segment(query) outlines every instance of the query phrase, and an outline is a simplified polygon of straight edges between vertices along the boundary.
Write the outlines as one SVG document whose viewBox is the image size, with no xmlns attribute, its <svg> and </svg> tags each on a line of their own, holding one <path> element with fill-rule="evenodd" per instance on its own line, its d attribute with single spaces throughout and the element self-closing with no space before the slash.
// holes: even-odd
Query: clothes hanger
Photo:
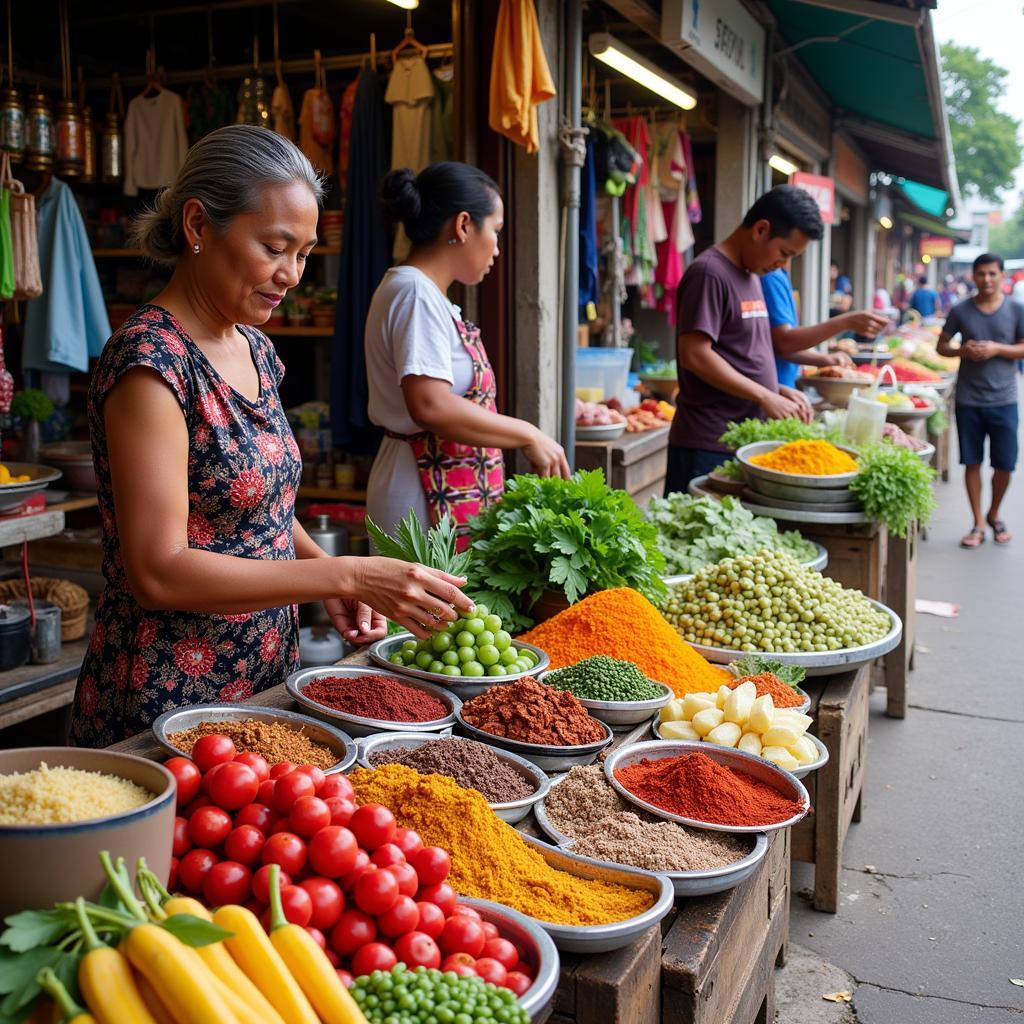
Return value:
<svg viewBox="0 0 1024 1024">
<path fill-rule="evenodd" d="M 418 41 L 413 30 L 411 20 L 411 12 L 407 12 L 407 22 L 403 38 L 391 52 L 391 57 L 393 64 L 396 60 L 398 55 L 402 50 L 410 47 L 416 50 L 420 56 L 426 56 L 428 49 L 425 45 Z"/>
<path fill-rule="evenodd" d="M 151 48 L 147 50 L 147 85 L 140 95 L 144 98 L 149 96 L 158 94 L 163 91 L 161 80 L 161 75 L 162 69 L 156 68 L 156 58 L 155 49 Z"/>
</svg>

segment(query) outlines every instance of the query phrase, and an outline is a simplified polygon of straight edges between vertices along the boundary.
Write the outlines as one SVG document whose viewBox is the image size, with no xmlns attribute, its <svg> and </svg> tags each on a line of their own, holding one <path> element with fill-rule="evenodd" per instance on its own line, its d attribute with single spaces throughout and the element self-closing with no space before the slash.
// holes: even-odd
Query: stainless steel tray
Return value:
<svg viewBox="0 0 1024 1024">
<path fill-rule="evenodd" d="M 891 627 L 886 635 L 873 643 L 856 647 L 824 652 L 755 652 L 765 657 L 804 668 L 808 676 L 813 676 L 834 674 L 838 671 L 852 671 L 890 652 L 900 643 L 903 627 L 900 617 L 893 611 L 876 600 L 868 598 L 869 602 L 877 609 L 890 615 Z M 705 646 L 698 644 L 690 645 L 707 660 L 715 664 L 725 664 L 745 657 L 745 652 Z"/>
<path fill-rule="evenodd" d="M 530 671 L 503 676 L 461 677 L 442 676 L 409 666 L 399 666 L 390 662 L 390 657 L 399 650 L 406 640 L 415 639 L 411 633 L 406 632 L 388 637 L 373 644 L 369 649 L 369 657 L 376 664 L 399 675 L 422 680 L 451 690 L 465 699 L 478 695 L 495 685 L 512 682 L 527 676 L 535 676 L 550 665 L 550 658 L 547 653 L 532 645 L 513 641 L 513 646 L 531 651 L 540 659 Z"/>
<path fill-rule="evenodd" d="M 464 720 L 460 709 L 456 716 L 458 729 L 471 738 L 490 746 L 522 756 L 545 771 L 564 771 L 576 765 L 592 764 L 613 739 L 613 733 L 608 723 L 600 722 L 606 733 L 605 738 L 590 744 L 574 746 L 560 746 L 526 743 L 504 738 L 476 728 Z"/>
<path fill-rule="evenodd" d="M 575 435 L 578 440 L 585 441 L 609 441 L 617 439 L 625 433 L 627 425 L 625 421 L 617 423 L 595 426 L 581 426 L 577 424 L 575 428 Z"/>
<path fill-rule="evenodd" d="M 346 732 L 305 715 L 284 710 L 237 703 L 208 703 L 194 705 L 165 712 L 154 721 L 151 727 L 156 742 L 169 753 L 188 757 L 190 752 L 180 750 L 171 744 L 168 737 L 172 734 L 192 728 L 204 722 L 255 720 L 265 722 L 276 722 L 295 731 L 303 731 L 310 740 L 325 745 L 337 754 L 338 762 L 326 770 L 327 774 L 346 771 L 355 763 L 357 753 L 355 743 Z"/>
<path fill-rule="evenodd" d="M 761 441 L 745 445 L 737 451 L 735 457 L 740 463 L 747 478 L 756 477 L 772 482 L 818 489 L 840 488 L 846 485 L 857 476 L 858 471 L 818 476 L 785 473 L 756 465 L 750 461 L 751 457 L 773 451 L 788 442 L 781 441 Z M 856 450 L 840 444 L 839 448 L 856 458 Z"/>
<path fill-rule="evenodd" d="M 693 827 L 735 833 L 752 833 L 773 831 L 792 826 L 804 818 L 810 809 L 809 795 L 802 783 L 791 774 L 756 756 L 734 749 L 701 742 L 656 740 L 641 742 L 620 747 L 606 758 L 604 765 L 605 775 L 609 782 L 624 799 L 658 817 Z M 639 798 L 622 785 L 614 775 L 615 770 L 644 759 L 657 760 L 699 752 L 726 766 L 772 786 L 787 798 L 800 803 L 803 810 L 780 822 L 753 826 L 733 826 L 693 819 L 664 810 Z"/>
<path fill-rule="evenodd" d="M 828 552 L 826 548 L 817 542 L 812 542 L 817 551 L 813 558 L 800 562 L 807 568 L 822 572 L 828 565 Z M 669 587 L 692 579 L 693 574 L 680 574 L 662 577 L 663 582 Z"/>
<path fill-rule="evenodd" d="M 674 871 L 662 872 L 672 883 L 676 896 L 703 896 L 725 891 L 742 883 L 754 872 L 766 854 L 768 846 L 767 834 L 762 832 L 743 837 L 749 842 L 750 850 L 747 855 L 731 864 L 722 867 L 700 871 Z M 556 828 L 546 813 L 546 800 L 538 803 L 534 809 L 534 814 L 539 827 L 561 849 L 571 852 L 576 842 Z M 613 862 L 601 862 L 616 866 Z M 557 785 L 558 779 L 552 784 Z"/>
<path fill-rule="evenodd" d="M 665 876 L 583 857 L 520 833 L 524 842 L 538 850 L 550 866 L 579 877 L 619 884 L 634 889 L 646 890 L 654 897 L 652 906 L 640 914 L 622 921 L 603 925 L 581 926 L 564 925 L 541 921 L 537 922 L 551 938 L 558 949 L 563 952 L 591 954 L 612 951 L 628 945 L 668 914 L 674 904 L 675 894 L 671 881 Z"/>
<path fill-rule="evenodd" d="M 519 1006 L 534 1018 L 545 1008 L 552 998 L 558 986 L 560 971 L 560 960 L 557 948 L 549 935 L 532 919 L 513 909 L 490 901 L 460 896 L 459 902 L 475 908 L 480 914 L 482 919 L 497 926 L 502 937 L 512 942 L 520 953 L 520 959 L 534 967 L 534 983 L 518 1000 Z"/>
<path fill-rule="evenodd" d="M 62 471 L 50 467 L 34 463 L 4 462 L 11 476 L 28 475 L 32 478 L 28 481 L 0 485 L 0 510 L 16 507 L 32 496 L 43 491 L 62 476 Z"/>
<path fill-rule="evenodd" d="M 832 488 L 822 488 L 808 487 L 801 484 L 782 483 L 753 474 L 748 480 L 747 489 L 758 495 L 769 498 L 777 498 L 793 502 L 801 502 L 827 506 L 859 503 L 848 487 Z"/>
<path fill-rule="evenodd" d="M 782 512 L 788 511 L 806 513 L 815 513 L 823 509 L 826 514 L 863 514 L 863 504 L 851 495 L 847 502 L 826 504 L 815 502 L 787 500 L 781 497 L 768 496 L 757 492 L 749 485 L 740 499 L 746 504 L 751 501 L 762 503 L 773 510 L 776 517 Z"/>
<path fill-rule="evenodd" d="M 327 667 L 302 669 L 290 675 L 286 681 L 287 692 L 314 717 L 332 724 L 340 724 L 350 736 L 357 737 L 388 731 L 400 731 L 404 733 L 427 732 L 432 733 L 451 728 L 455 721 L 455 712 L 461 705 L 461 700 L 449 691 L 433 684 L 375 668 L 336 665 Z M 442 718 L 424 722 L 405 722 L 375 719 L 351 714 L 322 704 L 304 695 L 303 690 L 311 681 L 324 676 L 356 678 L 367 675 L 381 675 L 431 695 L 443 703 L 449 712 Z"/>
<path fill-rule="evenodd" d="M 488 803 L 490 807 L 501 819 L 513 824 L 525 818 L 533 807 L 546 796 L 552 782 L 547 774 L 530 761 L 511 752 L 486 744 L 493 752 L 497 758 L 523 777 L 536 788 L 532 794 L 517 801 Z M 358 764 L 371 770 L 375 767 L 370 761 L 370 755 L 375 751 L 393 749 L 399 747 L 416 747 L 435 740 L 450 737 L 422 733 L 399 733 L 389 732 L 366 737 L 357 741 Z"/>
<path fill-rule="evenodd" d="M 626 727 L 639 724 L 668 703 L 675 694 L 671 688 L 657 681 L 648 680 L 663 691 L 659 697 L 641 701 L 605 701 L 576 697 L 579 701 L 590 713 L 595 718 L 613 727 Z M 541 676 L 542 681 L 555 670 L 549 670 Z"/>
<path fill-rule="evenodd" d="M 848 512 L 788 511 L 763 505 L 747 497 L 741 497 L 741 502 L 748 510 L 757 515 L 764 515 L 785 523 L 820 525 L 854 525 L 869 522 L 863 511 Z M 692 479 L 688 487 L 688 493 L 694 496 L 708 496 L 715 497 L 715 492 L 707 486 L 707 475 Z"/>
</svg>

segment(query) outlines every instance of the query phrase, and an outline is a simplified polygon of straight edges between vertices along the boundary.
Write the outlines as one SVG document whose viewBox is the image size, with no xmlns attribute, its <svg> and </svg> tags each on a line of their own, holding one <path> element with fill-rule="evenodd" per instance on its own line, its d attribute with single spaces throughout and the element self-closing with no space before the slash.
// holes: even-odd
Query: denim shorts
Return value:
<svg viewBox="0 0 1024 1024">
<path fill-rule="evenodd" d="M 989 439 L 990 463 L 993 469 L 1011 471 L 1015 470 L 1018 454 L 1018 436 L 1019 416 L 1017 403 L 994 406 L 976 406 L 957 403 L 955 407 L 956 422 L 960 454 L 960 464 L 965 465 L 980 465 L 984 460 L 985 437 Z"/>
</svg>

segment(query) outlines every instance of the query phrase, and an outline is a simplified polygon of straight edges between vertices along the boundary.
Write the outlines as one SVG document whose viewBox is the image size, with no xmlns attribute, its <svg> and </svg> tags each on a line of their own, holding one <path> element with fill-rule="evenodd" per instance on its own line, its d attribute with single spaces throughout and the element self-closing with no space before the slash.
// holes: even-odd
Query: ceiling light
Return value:
<svg viewBox="0 0 1024 1024">
<path fill-rule="evenodd" d="M 879 217 L 879 223 L 882 228 L 886 230 L 890 230 L 893 226 L 893 222 L 890 217 L 883 215 Z"/>
<path fill-rule="evenodd" d="M 769 158 L 768 163 L 771 168 L 787 176 L 794 174 L 799 170 L 798 165 L 781 155 L 776 153 Z"/>
<path fill-rule="evenodd" d="M 922 255 L 921 259 L 923 264 L 930 264 L 932 260 L 932 255 L 925 253 L 927 254 Z"/>
<path fill-rule="evenodd" d="M 696 96 L 684 88 L 641 55 L 631 49 L 614 37 L 606 33 L 594 33 L 589 36 L 588 44 L 590 52 L 594 57 L 668 101 L 685 110 L 693 109 L 697 102 Z"/>
<path fill-rule="evenodd" d="M 388 1 L 398 7 L 408 10 L 412 10 L 418 8 L 419 4 L 419 0 L 390 0 Z"/>
</svg>

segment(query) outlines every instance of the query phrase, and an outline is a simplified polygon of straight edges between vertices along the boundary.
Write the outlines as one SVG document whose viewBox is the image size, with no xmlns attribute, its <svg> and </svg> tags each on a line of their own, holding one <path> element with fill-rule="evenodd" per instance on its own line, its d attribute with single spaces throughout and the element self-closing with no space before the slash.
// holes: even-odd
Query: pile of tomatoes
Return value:
<svg viewBox="0 0 1024 1024">
<path fill-rule="evenodd" d="M 280 865 L 282 903 L 289 922 L 305 927 L 327 954 L 347 984 L 355 976 L 392 968 L 397 962 L 476 976 L 522 995 L 531 985 L 535 969 L 521 960 L 519 950 L 472 907 L 459 903 L 447 879 L 451 866 L 448 853 L 440 847 L 426 847 L 415 831 L 398 827 L 391 810 L 379 804 L 355 805 L 353 786 L 343 774 L 328 775 L 314 766 L 283 762 L 270 766 L 260 754 L 237 751 L 231 738 L 215 734 L 197 738 L 189 758 L 173 756 L 165 765 L 176 777 L 178 814 L 175 820 L 170 889 L 183 888 L 213 907 L 244 903 L 269 927 L 268 871 L 271 864 Z"/>
</svg>

